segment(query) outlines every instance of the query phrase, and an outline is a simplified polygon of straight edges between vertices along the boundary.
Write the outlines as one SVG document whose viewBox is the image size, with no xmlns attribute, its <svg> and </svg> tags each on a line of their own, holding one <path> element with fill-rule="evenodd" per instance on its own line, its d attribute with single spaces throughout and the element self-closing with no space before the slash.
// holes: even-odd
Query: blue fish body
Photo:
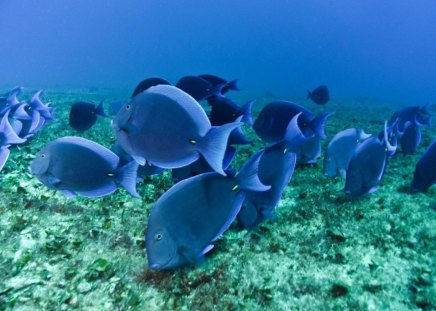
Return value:
<svg viewBox="0 0 436 311">
<path fill-rule="evenodd" d="M 252 191 L 248 191 L 241 210 L 238 215 L 238 222 L 241 228 L 250 228 L 255 226 L 267 219 L 273 219 L 274 211 L 279 202 L 283 192 L 292 177 L 296 163 L 297 157 L 295 151 L 299 145 L 303 144 L 308 138 L 304 136 L 298 126 L 298 120 L 299 114 L 292 119 L 287 128 L 287 132 L 283 141 L 271 145 L 263 149 L 252 157 L 255 158 L 260 157 L 258 173 L 260 181 L 264 184 L 272 186 L 269 190 L 261 192 Z"/>
<path fill-rule="evenodd" d="M 136 176 L 137 164 L 133 161 L 123 167 L 119 167 L 119 157 L 108 149 L 96 143 L 80 137 L 64 137 L 55 140 L 49 143 L 40 151 L 39 151 L 29 167 L 32 174 L 45 185 L 50 188 L 59 191 L 70 198 L 78 194 L 87 197 L 99 197 L 113 193 L 117 188 L 116 180 L 122 184 L 132 195 L 137 196 L 136 189 Z"/>
<path fill-rule="evenodd" d="M 239 211 L 248 189 L 262 191 L 270 189 L 259 181 L 257 174 L 257 169 L 259 158 L 246 163 L 238 175 L 223 176 L 215 172 L 203 174 L 183 180 L 175 185 L 162 195 L 153 207 L 148 222 L 146 233 L 146 247 L 149 266 L 153 269 L 171 269 L 186 265 L 194 264 L 202 260 L 204 254 L 212 249 L 214 241 L 227 230 Z"/>
<path fill-rule="evenodd" d="M 309 98 L 315 103 L 319 105 L 323 105 L 327 103 L 330 99 L 329 91 L 327 86 L 323 85 L 321 85 L 311 91 L 308 90 L 307 92 L 308 94 L 307 98 Z"/>
<path fill-rule="evenodd" d="M 388 139 L 387 129 L 385 124 L 385 135 L 382 141 L 376 136 L 369 138 L 358 145 L 349 164 L 346 174 L 346 180 L 344 190 L 345 193 L 352 196 L 359 196 L 372 193 L 376 191 L 381 181 L 386 168 L 387 162 L 390 154 L 397 146 L 391 146 Z"/>
<path fill-rule="evenodd" d="M 220 96 L 221 92 L 221 85 L 216 86 L 204 79 L 200 77 L 194 76 L 184 76 L 177 82 L 176 87 L 177 87 L 192 96 L 197 101 L 205 100 L 211 97 L 216 96 Z"/>
<path fill-rule="evenodd" d="M 318 116 L 315 115 L 304 107 L 288 101 L 276 101 L 268 104 L 263 108 L 254 123 L 253 128 L 258 136 L 263 140 L 270 143 L 280 142 L 284 138 L 288 124 L 295 115 L 301 113 L 301 117 L 299 119 L 299 127 L 305 136 L 315 135 L 321 138 L 325 138 L 324 128 L 326 120 L 332 113 L 324 113 Z"/>
<path fill-rule="evenodd" d="M 401 137 L 401 149 L 404 155 L 411 155 L 415 154 L 416 151 L 421 142 L 421 128 L 409 122 L 407 122 L 402 136 Z"/>
<path fill-rule="evenodd" d="M 105 116 L 103 109 L 103 101 L 97 107 L 93 104 L 79 101 L 75 103 L 71 106 L 69 117 L 69 123 L 72 128 L 76 130 L 81 132 L 85 131 L 89 129 L 96 123 L 98 115 Z"/>
<path fill-rule="evenodd" d="M 197 77 L 199 77 L 211 83 L 214 87 L 218 87 L 222 90 L 219 92 L 223 95 L 227 93 L 227 92 L 231 90 L 238 91 L 240 90 L 237 84 L 238 79 L 228 81 L 220 77 L 214 75 L 208 74 L 202 74 Z"/>
<path fill-rule="evenodd" d="M 227 146 L 228 137 L 233 130 L 240 126 L 240 121 L 218 127 L 212 127 L 205 112 L 195 99 L 176 87 L 167 85 L 159 85 L 150 88 L 134 97 L 131 102 L 125 105 L 112 123 L 119 143 L 124 150 L 128 153 L 142 166 L 147 162 L 156 166 L 164 168 L 176 168 L 186 166 L 197 160 L 201 154 L 213 169 L 221 174 L 225 174 L 222 168 L 222 164 Z"/>
<path fill-rule="evenodd" d="M 331 177 L 335 177 L 339 175 L 344 179 L 350 161 L 353 155 L 358 144 L 369 137 L 370 135 L 365 134 L 362 130 L 358 130 L 354 128 L 350 128 L 337 133 L 330 142 L 327 147 L 324 158 L 323 167 L 323 171 L 325 176 Z"/>
<path fill-rule="evenodd" d="M 417 163 L 415 169 L 414 176 L 411 187 L 413 192 L 427 192 L 432 185 L 436 183 L 436 140 L 434 140 L 430 146 L 426 150 Z"/>
</svg>

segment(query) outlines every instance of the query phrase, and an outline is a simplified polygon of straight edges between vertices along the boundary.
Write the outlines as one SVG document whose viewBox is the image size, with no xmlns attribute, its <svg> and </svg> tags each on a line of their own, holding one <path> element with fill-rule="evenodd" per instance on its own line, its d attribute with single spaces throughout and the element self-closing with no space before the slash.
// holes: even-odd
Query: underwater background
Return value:
<svg viewBox="0 0 436 311">
<path fill-rule="evenodd" d="M 158 76 L 175 83 L 182 76 L 209 73 L 237 81 L 241 91 L 227 95 L 239 104 L 254 99 L 253 116 L 257 115 L 264 105 L 276 99 L 292 100 L 316 113 L 335 111 L 326 124 L 327 139 L 322 141 L 323 153 L 334 134 L 350 127 L 363 128 L 366 133 L 377 134 L 394 112 L 410 105 L 428 105 L 431 114 L 436 114 L 436 3 L 430 0 L 412 1 L 150 1 L 14 1 L 0 0 L 0 95 L 19 85 L 25 88 L 19 99 L 29 99 L 36 90 L 43 89 L 42 99 L 54 108 L 56 119 L 45 126 L 24 144 L 14 147 L 0 175 L 0 310 L 292 310 L 432 310 L 436 308 L 435 268 L 436 262 L 436 185 L 426 193 L 412 194 L 409 190 L 416 162 L 436 137 L 435 127 L 422 127 L 422 141 L 414 155 L 397 155 L 391 159 L 382 183 L 376 192 L 357 199 L 343 194 L 343 179 L 323 176 L 321 158 L 316 164 L 297 167 L 276 210 L 276 218 L 249 230 L 239 230 L 233 226 L 215 243 L 215 248 L 200 265 L 171 271 L 153 271 L 148 268 L 144 238 L 148 217 L 154 202 L 173 185 L 169 171 L 146 178 L 137 187 L 141 199 L 134 198 L 121 188 L 111 195 L 96 199 L 81 197 L 70 199 L 46 187 L 30 174 L 28 167 L 37 152 L 50 141 L 63 136 L 82 136 L 109 148 L 116 140 L 108 118 L 100 118 L 90 130 L 80 133 L 69 127 L 68 116 L 71 105 L 79 100 L 97 103 L 103 99 L 107 110 L 111 101 L 129 98 L 136 85 L 144 78 Z M 239 146 L 234 166 L 239 167 L 264 145 L 251 128 L 243 128 L 254 144 Z M 324 107 L 307 100 L 306 91 L 322 84 L 328 85 L 331 99 Z"/>
</svg>

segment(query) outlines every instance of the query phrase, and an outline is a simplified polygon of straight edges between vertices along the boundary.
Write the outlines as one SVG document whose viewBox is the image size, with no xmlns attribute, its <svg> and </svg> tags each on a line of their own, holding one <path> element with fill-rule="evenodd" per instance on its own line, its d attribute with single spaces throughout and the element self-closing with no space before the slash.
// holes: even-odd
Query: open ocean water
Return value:
<svg viewBox="0 0 436 311">
<path fill-rule="evenodd" d="M 403 155 L 400 148 L 389 161 L 380 186 L 374 193 L 356 197 L 344 194 L 344 179 L 323 176 L 323 161 L 328 144 L 337 132 L 354 127 L 377 136 L 394 113 L 408 106 L 427 106 L 430 114 L 436 115 L 436 4 L 431 1 L 314 1 L 161 1 L 52 1 L 0 0 L 0 97 L 17 85 L 25 87 L 17 99 L 30 102 L 35 91 L 42 90 L 41 101 L 52 106 L 55 120 L 49 121 L 24 143 L 9 146 L 10 154 L 0 174 L 0 310 L 432 310 L 436 309 L 435 267 L 436 263 L 436 186 L 430 187 L 426 193 L 411 193 L 411 187 L 416 163 L 436 138 L 436 127 L 421 126 L 422 139 L 414 155 Z M 144 179 L 136 185 L 140 198 L 133 197 L 121 186 L 112 194 L 97 198 L 78 197 L 70 198 L 45 186 L 28 169 L 36 154 L 48 143 L 63 136 L 80 136 L 108 148 L 118 140 L 110 123 L 116 116 L 100 117 L 89 130 L 78 132 L 69 125 L 70 107 L 78 101 L 103 104 L 106 114 L 114 100 L 128 101 L 137 84 L 147 77 L 163 77 L 174 85 L 182 76 L 213 73 L 228 80 L 237 79 L 240 91 L 231 91 L 225 95 L 240 105 L 255 99 L 252 111 L 253 120 L 268 103 L 278 100 L 289 100 L 315 113 L 334 112 L 325 125 L 326 139 L 321 140 L 322 154 L 315 164 L 297 165 L 275 211 L 275 217 L 251 229 L 240 230 L 236 221 L 215 241 L 213 250 L 193 266 L 161 271 L 150 269 L 145 248 L 147 224 L 152 208 L 160 197 L 173 186 L 170 169 Z M 251 126 L 245 124 L 241 127 L 251 144 L 239 145 L 231 166 L 238 169 L 253 155 L 268 144 L 260 139 Z M 319 106 L 306 97 L 306 90 L 324 84 L 330 88 L 330 101 Z M 208 114 L 211 108 L 203 99 L 200 104 Z"/>
</svg>

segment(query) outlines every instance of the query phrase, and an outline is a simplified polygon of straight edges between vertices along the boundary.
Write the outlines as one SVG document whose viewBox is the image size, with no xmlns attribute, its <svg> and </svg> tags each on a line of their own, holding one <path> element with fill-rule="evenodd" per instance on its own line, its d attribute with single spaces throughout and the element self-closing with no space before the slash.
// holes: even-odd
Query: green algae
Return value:
<svg viewBox="0 0 436 311">
<path fill-rule="evenodd" d="M 168 272 L 149 271 L 144 248 L 144 236 L 147 218 L 152 205 L 161 194 L 171 186 L 170 174 L 166 172 L 158 176 L 148 177 L 138 186 L 142 199 L 135 199 L 122 189 L 107 197 L 96 199 L 78 198 L 71 200 L 43 186 L 28 173 L 27 168 L 33 156 L 45 143 L 60 136 L 79 135 L 68 127 L 68 106 L 76 99 L 100 100 L 106 98 L 107 102 L 119 95 L 106 90 L 91 93 L 85 90 L 74 92 L 48 92 L 48 97 L 56 109 L 57 121 L 48 125 L 25 145 L 12 149 L 10 158 L 1 174 L 0 227 L 0 309 L 33 310 L 128 310 L 321 310 L 330 309 L 391 310 L 436 309 L 435 285 L 436 237 L 436 187 L 431 188 L 427 194 L 410 194 L 408 190 L 416 161 L 436 135 L 435 128 L 423 129 L 423 142 L 416 155 L 406 157 L 399 155 L 392 159 L 380 188 L 373 195 L 354 199 L 342 194 L 343 180 L 323 177 L 321 161 L 312 166 L 298 167 L 277 208 L 277 219 L 263 224 L 251 231 L 230 229 L 216 243 L 215 248 L 200 266 Z M 350 101 L 328 103 L 325 108 L 337 112 L 328 122 L 327 131 L 329 135 L 348 127 L 363 127 L 367 133 L 377 133 L 398 105 L 394 103 Z M 109 147 L 115 139 L 107 119 L 100 119 L 94 128 L 81 135 Z M 239 166 L 262 145 L 250 132 L 255 145 L 241 147 L 234 165 Z M 258 107 L 268 99 L 258 100 Z M 316 112 L 322 109 L 311 105 Z"/>
</svg>

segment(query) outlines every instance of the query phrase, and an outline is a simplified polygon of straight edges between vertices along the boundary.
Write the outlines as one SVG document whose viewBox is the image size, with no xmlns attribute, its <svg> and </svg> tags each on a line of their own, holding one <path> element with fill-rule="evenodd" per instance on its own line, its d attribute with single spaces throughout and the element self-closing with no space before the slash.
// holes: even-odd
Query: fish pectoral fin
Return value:
<svg viewBox="0 0 436 311">
<path fill-rule="evenodd" d="M 60 179 L 56 177 L 51 174 L 48 174 L 47 179 L 48 183 L 55 188 L 58 188 L 61 183 L 61 180 Z"/>
</svg>

